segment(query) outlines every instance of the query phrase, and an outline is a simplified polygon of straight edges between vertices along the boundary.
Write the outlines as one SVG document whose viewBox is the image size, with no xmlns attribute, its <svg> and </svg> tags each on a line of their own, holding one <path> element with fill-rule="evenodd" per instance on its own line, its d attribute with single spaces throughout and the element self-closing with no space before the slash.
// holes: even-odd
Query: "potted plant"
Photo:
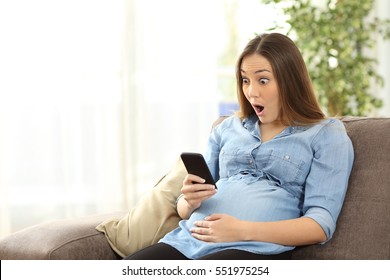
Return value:
<svg viewBox="0 0 390 280">
<path fill-rule="evenodd" d="M 288 30 L 287 34 L 296 42 L 304 57 L 321 105 L 329 115 L 348 115 L 365 116 L 382 106 L 382 102 L 374 93 L 375 85 L 383 86 L 384 80 L 376 71 L 377 62 L 374 53 L 377 37 L 381 36 L 386 39 L 390 39 L 390 20 L 382 20 L 371 15 L 375 0 L 339 0 L 317 1 L 324 4 L 318 5 L 309 0 L 261 0 L 266 4 L 274 4 L 276 8 L 282 9 L 287 18 L 286 21 Z M 280 24 L 275 24 L 274 30 L 281 28 Z"/>
</svg>

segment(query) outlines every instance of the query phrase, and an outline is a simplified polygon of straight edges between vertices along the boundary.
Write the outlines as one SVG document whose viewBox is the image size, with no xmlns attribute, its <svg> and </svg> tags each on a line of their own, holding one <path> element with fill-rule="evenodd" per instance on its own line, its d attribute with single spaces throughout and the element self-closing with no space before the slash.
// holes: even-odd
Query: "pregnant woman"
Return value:
<svg viewBox="0 0 390 280">
<path fill-rule="evenodd" d="M 156 244 L 130 255 L 128 259 L 289 259 L 294 248 L 298 246 L 324 243 L 330 240 L 336 228 L 336 222 L 343 203 L 353 162 L 353 147 L 341 121 L 326 117 L 318 105 L 302 55 L 292 40 L 280 33 L 258 35 L 248 43 L 238 60 L 236 70 L 238 93 L 239 111 L 214 128 L 210 136 L 205 157 L 218 188 L 204 183 L 204 179 L 189 173 L 183 182 L 182 193 L 177 202 L 177 211 L 182 219 L 178 228 L 169 233 Z"/>
</svg>

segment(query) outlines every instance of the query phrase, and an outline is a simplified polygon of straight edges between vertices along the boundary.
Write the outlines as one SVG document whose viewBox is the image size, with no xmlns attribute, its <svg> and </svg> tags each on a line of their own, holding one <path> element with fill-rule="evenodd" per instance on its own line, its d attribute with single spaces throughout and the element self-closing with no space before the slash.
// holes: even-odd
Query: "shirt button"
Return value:
<svg viewBox="0 0 390 280">
<path fill-rule="evenodd" d="M 285 155 L 284 158 L 285 160 L 289 160 L 290 159 L 289 155 Z"/>
</svg>

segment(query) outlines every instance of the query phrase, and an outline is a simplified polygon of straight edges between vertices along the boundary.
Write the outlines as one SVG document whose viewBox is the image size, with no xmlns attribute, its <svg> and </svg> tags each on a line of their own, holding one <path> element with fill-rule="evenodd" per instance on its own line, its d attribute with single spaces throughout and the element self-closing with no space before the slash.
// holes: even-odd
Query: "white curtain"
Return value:
<svg viewBox="0 0 390 280">
<path fill-rule="evenodd" d="M 123 36 L 123 1 L 110 1 L 76 0 L 58 1 L 44 0 L 28 1 L 0 1 L 0 218 L 0 237 L 19 229 L 47 220 L 118 210 L 125 208 L 122 150 L 123 146 L 122 135 L 122 80 L 121 76 Z"/>
</svg>

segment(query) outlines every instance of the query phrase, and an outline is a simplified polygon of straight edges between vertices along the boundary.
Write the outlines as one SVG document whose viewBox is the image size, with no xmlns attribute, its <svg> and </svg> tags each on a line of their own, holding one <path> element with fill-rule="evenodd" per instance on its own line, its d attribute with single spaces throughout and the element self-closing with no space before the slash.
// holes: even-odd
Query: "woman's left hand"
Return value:
<svg viewBox="0 0 390 280">
<path fill-rule="evenodd" d="M 224 214 L 212 214 L 201 221 L 197 221 L 194 223 L 195 227 L 191 229 L 192 235 L 196 238 L 203 241 L 208 242 L 228 242 L 239 241 L 243 240 L 241 235 L 244 222 L 232 216 Z"/>
</svg>

